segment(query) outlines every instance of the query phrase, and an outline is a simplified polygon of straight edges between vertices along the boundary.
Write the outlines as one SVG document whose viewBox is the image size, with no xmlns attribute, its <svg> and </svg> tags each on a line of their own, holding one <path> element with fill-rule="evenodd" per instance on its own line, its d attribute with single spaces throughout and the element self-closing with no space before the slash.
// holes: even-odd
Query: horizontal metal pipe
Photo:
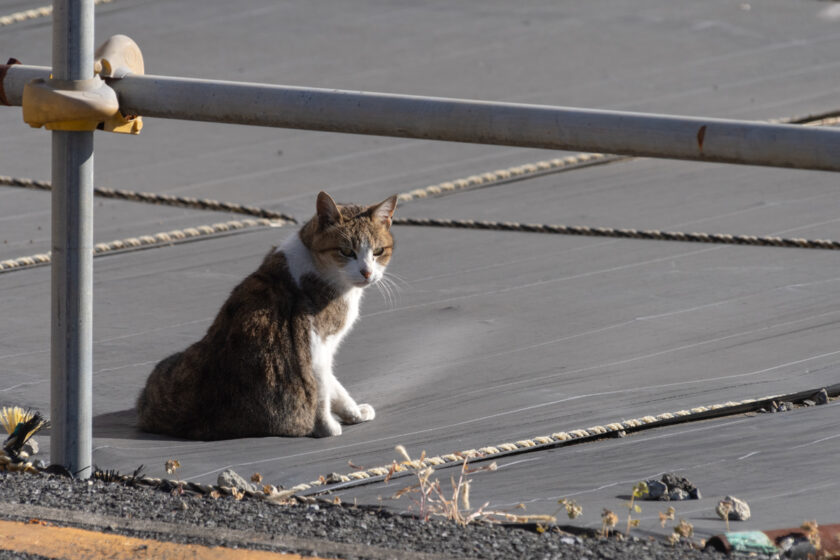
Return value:
<svg viewBox="0 0 840 560">
<path fill-rule="evenodd" d="M 155 76 L 131 75 L 109 83 L 117 91 L 123 112 L 154 117 L 424 139 L 564 150 L 585 151 L 689 160 L 840 171 L 840 130 L 729 120 L 425 97 Z M 23 86 L 16 75 L 27 71 L 27 67 L 10 67 L 5 82 L 8 90 Z M 14 104 L 16 91 L 10 91 L 6 97 Z"/>
</svg>

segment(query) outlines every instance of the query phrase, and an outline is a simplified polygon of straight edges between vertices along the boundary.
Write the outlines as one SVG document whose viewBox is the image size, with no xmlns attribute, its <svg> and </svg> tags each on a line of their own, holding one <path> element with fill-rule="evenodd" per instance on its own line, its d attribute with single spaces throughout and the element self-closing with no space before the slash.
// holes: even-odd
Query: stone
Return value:
<svg viewBox="0 0 840 560">
<path fill-rule="evenodd" d="M 340 483 L 342 481 L 341 476 L 339 473 L 334 472 L 332 473 L 331 473 L 326 477 L 325 482 L 328 484 Z"/>
<path fill-rule="evenodd" d="M 666 473 L 661 478 L 662 482 L 666 484 L 670 490 L 677 488 L 684 490 L 686 493 L 690 492 L 697 487 L 687 479 L 671 473 Z"/>
<path fill-rule="evenodd" d="M 249 491 L 256 492 L 256 487 L 231 469 L 228 469 L 219 474 L 217 481 L 218 486 L 225 486 L 237 489 L 241 491 Z"/>
<path fill-rule="evenodd" d="M 818 406 L 819 405 L 827 404 L 829 402 L 829 398 L 825 387 L 818 392 L 814 396 L 813 394 L 812 398 Z"/>
<path fill-rule="evenodd" d="M 719 502 L 716 508 L 716 513 L 723 519 L 727 519 L 737 521 L 747 521 L 751 516 L 750 508 L 746 501 L 745 501 L 733 496 L 727 496 Z M 727 513 L 727 503 L 729 506 L 728 515 Z"/>
<path fill-rule="evenodd" d="M 700 499 L 700 493 L 696 486 L 687 479 L 671 473 L 662 474 L 661 480 L 651 479 L 644 481 L 648 488 L 648 492 L 644 497 L 645 500 L 653 500 L 664 501 L 673 500 L 678 501 L 692 499 Z"/>
<path fill-rule="evenodd" d="M 793 405 L 791 402 L 779 402 L 773 401 L 771 404 L 771 412 L 785 412 L 793 409 Z"/>
<path fill-rule="evenodd" d="M 31 438 L 23 445 L 22 450 L 26 452 L 31 456 L 37 454 L 39 451 L 39 446 L 38 442 L 33 438 Z"/>
<path fill-rule="evenodd" d="M 651 479 L 646 481 L 648 489 L 648 493 L 645 497 L 646 500 L 668 500 L 668 488 L 666 484 L 656 479 Z"/>
<path fill-rule="evenodd" d="M 806 399 L 802 401 L 802 404 L 807 407 L 815 406 L 816 404 L 816 402 L 812 400 L 808 399 Z"/>
<path fill-rule="evenodd" d="M 672 501 L 681 501 L 689 499 L 689 495 L 686 491 L 681 488 L 675 488 L 668 493 L 668 499 Z"/>
</svg>

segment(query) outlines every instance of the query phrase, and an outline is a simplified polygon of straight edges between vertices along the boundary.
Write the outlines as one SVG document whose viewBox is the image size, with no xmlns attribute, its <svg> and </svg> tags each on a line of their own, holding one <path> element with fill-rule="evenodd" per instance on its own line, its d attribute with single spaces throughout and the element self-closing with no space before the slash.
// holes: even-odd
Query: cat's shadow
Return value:
<svg viewBox="0 0 840 560">
<path fill-rule="evenodd" d="M 93 417 L 93 436 L 97 438 L 105 438 L 139 440 L 170 441 L 172 440 L 183 441 L 178 438 L 170 436 L 149 433 L 141 431 L 137 426 L 137 411 L 133 408 L 124 410 L 100 414 Z"/>
</svg>

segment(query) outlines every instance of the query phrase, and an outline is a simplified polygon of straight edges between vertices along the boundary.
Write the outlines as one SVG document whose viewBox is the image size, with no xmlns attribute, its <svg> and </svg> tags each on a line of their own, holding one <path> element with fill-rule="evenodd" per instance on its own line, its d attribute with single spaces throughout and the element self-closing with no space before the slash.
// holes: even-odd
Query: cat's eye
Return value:
<svg viewBox="0 0 840 560">
<path fill-rule="evenodd" d="M 373 255 L 377 257 L 383 255 L 385 250 L 385 249 L 381 247 L 379 248 L 378 248 L 373 251 Z"/>
<path fill-rule="evenodd" d="M 353 250 L 345 248 L 344 249 L 343 247 L 338 249 L 340 254 L 344 257 L 347 258 L 355 258 L 356 254 Z"/>
</svg>

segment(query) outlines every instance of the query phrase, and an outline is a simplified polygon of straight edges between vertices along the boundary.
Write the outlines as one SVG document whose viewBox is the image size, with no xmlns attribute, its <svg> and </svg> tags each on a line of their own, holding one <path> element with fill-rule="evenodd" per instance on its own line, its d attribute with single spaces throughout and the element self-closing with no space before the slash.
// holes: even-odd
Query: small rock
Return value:
<svg viewBox="0 0 840 560">
<path fill-rule="evenodd" d="M 681 488 L 675 488 L 668 493 L 668 499 L 672 501 L 681 501 L 689 499 L 689 495 L 686 491 Z"/>
<path fill-rule="evenodd" d="M 33 438 L 31 438 L 23 445 L 22 450 L 26 452 L 31 456 L 37 454 L 39 451 L 39 443 Z"/>
<path fill-rule="evenodd" d="M 661 480 L 651 479 L 645 481 L 649 492 L 643 497 L 647 500 L 657 500 L 662 501 L 675 500 L 700 499 L 700 493 L 696 486 L 687 479 L 671 473 L 662 474 Z"/>
<path fill-rule="evenodd" d="M 746 502 L 733 496 L 727 496 L 719 502 L 716 508 L 716 512 L 721 519 L 726 519 L 728 517 L 729 520 L 742 521 L 748 520 L 751 516 L 750 507 Z M 726 514 L 727 504 L 729 505 L 728 515 Z"/>
<path fill-rule="evenodd" d="M 644 498 L 648 500 L 667 500 L 668 488 L 666 484 L 658 480 L 651 479 L 646 481 L 648 489 L 648 493 Z"/>
<path fill-rule="evenodd" d="M 341 482 L 341 475 L 338 473 L 334 472 L 329 474 L 326 478 L 326 483 L 330 484 L 337 483 Z"/>
<path fill-rule="evenodd" d="M 809 560 L 813 558 L 817 558 L 819 552 L 813 545 L 813 544 L 807 541 L 800 541 L 791 546 L 783 553 L 782 558 L 793 560 Z"/>
<path fill-rule="evenodd" d="M 46 467 L 46 465 L 44 461 L 40 459 L 35 459 L 37 460 L 33 461 L 33 465 L 36 469 L 40 470 L 44 470 Z"/>
<path fill-rule="evenodd" d="M 661 478 L 662 482 L 666 484 L 670 490 L 677 488 L 684 490 L 686 493 L 690 492 L 697 487 L 687 479 L 676 475 L 672 473 L 666 473 Z"/>
<path fill-rule="evenodd" d="M 807 407 L 815 406 L 816 404 L 816 402 L 812 400 L 808 399 L 806 399 L 802 401 L 802 404 Z"/>
<path fill-rule="evenodd" d="M 817 393 L 812 397 L 818 406 L 819 405 L 828 404 L 829 398 L 827 392 L 825 388 L 823 388 Z"/>
<path fill-rule="evenodd" d="M 228 469 L 219 474 L 217 481 L 218 486 L 225 486 L 233 488 L 243 491 L 250 491 L 255 492 L 257 488 L 231 469 Z"/>
</svg>

